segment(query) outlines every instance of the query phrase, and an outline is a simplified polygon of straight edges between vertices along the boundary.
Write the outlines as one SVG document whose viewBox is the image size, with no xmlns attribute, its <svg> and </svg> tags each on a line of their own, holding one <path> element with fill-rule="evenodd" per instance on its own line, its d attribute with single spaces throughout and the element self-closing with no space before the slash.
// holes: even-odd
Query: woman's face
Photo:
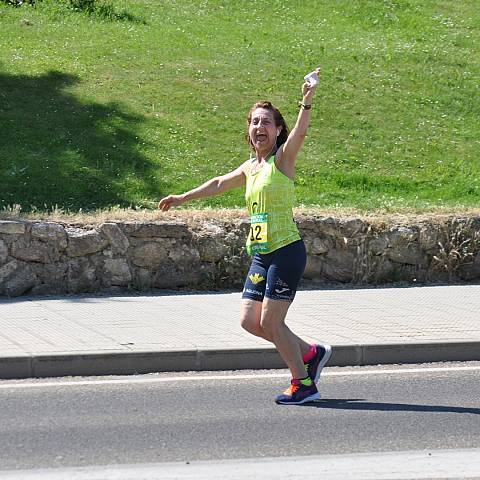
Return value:
<svg viewBox="0 0 480 480">
<path fill-rule="evenodd" d="M 273 113 L 271 110 L 260 108 L 256 108 L 252 113 L 248 131 L 250 140 L 255 150 L 263 152 L 265 151 L 270 152 L 276 143 L 277 135 L 279 132 L 279 128 L 275 124 Z"/>
</svg>

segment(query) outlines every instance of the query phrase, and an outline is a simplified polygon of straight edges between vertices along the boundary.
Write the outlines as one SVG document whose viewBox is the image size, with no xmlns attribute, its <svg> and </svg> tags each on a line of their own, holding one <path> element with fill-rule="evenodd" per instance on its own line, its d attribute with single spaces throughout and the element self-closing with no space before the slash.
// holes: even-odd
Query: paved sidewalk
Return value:
<svg viewBox="0 0 480 480">
<path fill-rule="evenodd" d="M 0 300 L 0 378 L 18 378 L 69 375 L 127 374 L 160 371 L 244 369 L 248 368 L 280 368 L 285 366 L 270 344 L 243 331 L 239 325 L 240 293 L 176 294 L 152 295 L 32 297 Z M 480 285 L 405 288 L 318 290 L 300 290 L 288 316 L 288 324 L 297 334 L 312 342 L 328 342 L 334 346 L 330 366 L 465 360 L 480 360 Z"/>
</svg>

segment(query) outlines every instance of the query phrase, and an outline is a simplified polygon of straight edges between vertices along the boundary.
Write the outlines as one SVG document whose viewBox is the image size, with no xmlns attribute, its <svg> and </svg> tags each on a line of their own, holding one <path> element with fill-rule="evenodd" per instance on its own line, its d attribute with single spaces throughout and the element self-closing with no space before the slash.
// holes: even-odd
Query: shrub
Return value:
<svg viewBox="0 0 480 480">
<path fill-rule="evenodd" d="M 125 10 L 119 13 L 115 11 L 113 3 L 107 1 L 89 0 L 69 0 L 71 6 L 74 10 L 87 13 L 108 20 L 118 20 L 141 21 L 130 14 Z"/>
<path fill-rule="evenodd" d="M 16 6 L 20 6 L 23 4 L 33 5 L 35 4 L 35 0 L 2 0 L 4 4 Z"/>
<path fill-rule="evenodd" d="M 96 0 L 70 0 L 70 4 L 73 9 L 80 11 L 82 11 L 88 13 L 94 13 L 98 7 L 96 3 L 97 3 Z"/>
<path fill-rule="evenodd" d="M 125 10 L 117 12 L 112 2 L 100 0 L 58 0 L 59 2 L 75 11 L 97 16 L 106 20 L 124 20 L 146 24 L 145 21 L 132 15 Z M 38 0 L 0 0 L 0 3 L 2 3 L 13 6 L 20 6 L 27 4 L 32 6 L 36 4 Z"/>
</svg>

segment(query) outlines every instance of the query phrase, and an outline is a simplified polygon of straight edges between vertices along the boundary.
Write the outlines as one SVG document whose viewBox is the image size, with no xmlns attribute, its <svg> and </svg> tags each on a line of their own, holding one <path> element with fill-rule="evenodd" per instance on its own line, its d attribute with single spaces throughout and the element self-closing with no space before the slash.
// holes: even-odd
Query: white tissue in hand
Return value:
<svg viewBox="0 0 480 480">
<path fill-rule="evenodd" d="M 311 85 L 309 86 L 314 86 L 318 84 L 319 82 L 319 78 L 316 72 L 314 71 L 304 77 L 305 81 L 306 81 Z"/>
</svg>

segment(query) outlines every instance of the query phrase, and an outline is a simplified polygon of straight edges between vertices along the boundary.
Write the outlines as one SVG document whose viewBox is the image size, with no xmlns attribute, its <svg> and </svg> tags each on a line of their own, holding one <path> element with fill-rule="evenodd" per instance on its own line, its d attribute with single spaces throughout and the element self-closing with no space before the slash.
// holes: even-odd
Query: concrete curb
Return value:
<svg viewBox="0 0 480 480">
<path fill-rule="evenodd" d="M 245 348 L 235 349 L 185 350 L 130 352 L 90 352 L 43 355 L 0 357 L 0 379 L 9 379 L 72 376 L 126 375 L 159 372 L 200 371 L 258 369 L 271 369 L 286 368 L 284 363 L 274 348 Z M 354 366 L 384 364 L 424 363 L 454 361 L 480 361 L 480 342 L 426 342 L 425 343 L 397 344 L 333 345 L 333 351 L 328 366 Z"/>
</svg>

